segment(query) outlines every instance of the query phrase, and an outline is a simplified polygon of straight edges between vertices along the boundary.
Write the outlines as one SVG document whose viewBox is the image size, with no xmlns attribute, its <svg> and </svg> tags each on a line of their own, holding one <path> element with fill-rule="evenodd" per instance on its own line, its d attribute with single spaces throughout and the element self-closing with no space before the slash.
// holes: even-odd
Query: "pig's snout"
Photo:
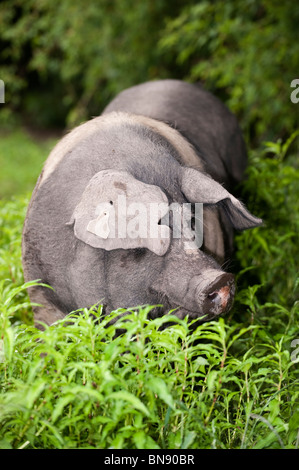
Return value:
<svg viewBox="0 0 299 470">
<path fill-rule="evenodd" d="M 200 295 L 200 299 L 202 303 L 202 313 L 209 315 L 220 315 L 229 311 L 232 305 L 234 298 L 235 290 L 234 275 L 227 273 L 223 273 L 205 287 Z"/>
<path fill-rule="evenodd" d="M 191 318 L 201 317 L 204 316 L 204 321 L 208 321 L 221 315 L 229 311 L 233 303 L 235 291 L 235 284 L 234 277 L 231 273 L 226 273 L 217 269 L 207 269 L 203 274 L 194 276 L 189 283 L 187 290 L 183 295 L 184 303 L 182 307 L 187 309 Z"/>
<path fill-rule="evenodd" d="M 211 269 L 205 269 L 203 273 L 197 274 L 190 279 L 179 270 L 173 271 L 168 276 L 158 277 L 152 287 L 154 291 L 159 292 L 167 298 L 171 308 L 179 308 L 175 311 L 175 315 L 181 318 L 188 315 L 190 319 L 200 318 L 200 321 L 209 321 L 229 311 L 233 303 L 235 291 L 234 275 L 224 272 L 219 269 L 209 268 Z"/>
</svg>

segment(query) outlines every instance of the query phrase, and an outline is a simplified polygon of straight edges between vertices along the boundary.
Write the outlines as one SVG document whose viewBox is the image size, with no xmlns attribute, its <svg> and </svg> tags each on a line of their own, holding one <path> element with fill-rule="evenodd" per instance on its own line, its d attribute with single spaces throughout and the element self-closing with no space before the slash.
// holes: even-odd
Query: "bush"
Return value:
<svg viewBox="0 0 299 470">
<path fill-rule="evenodd" d="M 178 17 L 169 21 L 160 41 L 160 48 L 176 62 L 185 79 L 194 81 L 199 80 L 205 82 L 207 88 L 222 95 L 231 110 L 238 115 L 250 144 L 260 143 L 264 139 L 273 139 L 278 136 L 285 139 L 298 124 L 298 115 L 295 104 L 290 101 L 291 87 L 292 80 L 297 77 L 299 66 L 299 58 L 297 50 L 297 33 L 299 17 L 299 5 L 269 0 L 231 0 L 224 2 L 200 1 L 184 8 Z"/>
<path fill-rule="evenodd" d="M 58 127 L 71 126 L 100 113 L 111 97 L 130 85 L 158 77 L 166 77 L 169 73 L 157 51 L 157 35 L 164 26 L 166 17 L 174 17 L 186 2 L 178 1 L 174 4 L 163 0 L 156 2 L 145 0 L 141 2 L 115 0 L 103 1 L 85 0 L 83 9 L 81 4 L 67 0 L 60 2 L 48 0 L 39 1 L 31 0 L 24 2 L 17 0 L 5 0 L 0 4 L 0 56 L 2 60 L 1 78 L 6 84 L 7 102 L 12 109 L 21 111 L 26 117 L 26 121 L 36 125 Z"/>
<path fill-rule="evenodd" d="M 7 123 L 10 108 L 15 119 L 17 111 L 27 123 L 48 127 L 70 127 L 88 118 L 100 114 L 107 103 L 117 93 L 130 86 L 153 79 L 176 78 L 202 82 L 224 100 L 240 120 L 248 141 L 257 146 L 264 139 L 286 138 L 298 124 L 296 106 L 290 99 L 292 81 L 297 77 L 299 62 L 297 50 L 299 7 L 297 3 L 281 2 L 270 0 L 231 0 L 224 2 L 212 2 L 201 0 L 155 1 L 86 0 L 83 5 L 67 0 L 62 2 L 28 0 L 24 3 L 17 0 L 5 0 L 0 4 L 0 35 L 1 79 L 6 83 L 6 103 L 0 114 L 1 123 Z"/>
</svg>

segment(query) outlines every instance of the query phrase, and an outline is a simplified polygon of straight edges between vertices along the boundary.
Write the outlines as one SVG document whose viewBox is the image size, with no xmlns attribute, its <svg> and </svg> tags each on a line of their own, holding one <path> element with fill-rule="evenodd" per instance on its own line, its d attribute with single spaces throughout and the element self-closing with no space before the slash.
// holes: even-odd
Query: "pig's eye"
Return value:
<svg viewBox="0 0 299 470">
<path fill-rule="evenodd" d="M 147 250 L 145 249 L 147 248 L 137 248 L 132 250 L 134 258 L 136 259 L 140 259 L 141 258 L 145 255 Z"/>
</svg>

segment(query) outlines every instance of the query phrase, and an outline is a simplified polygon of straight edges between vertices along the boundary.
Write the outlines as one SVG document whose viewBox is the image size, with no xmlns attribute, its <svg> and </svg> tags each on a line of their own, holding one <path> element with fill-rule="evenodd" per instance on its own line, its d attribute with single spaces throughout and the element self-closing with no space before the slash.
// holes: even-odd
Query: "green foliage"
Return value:
<svg viewBox="0 0 299 470">
<path fill-rule="evenodd" d="M 0 297 L 5 305 L 4 299 L 6 295 L 11 296 L 10 291 L 12 288 L 12 293 L 23 285 L 23 272 L 21 262 L 21 239 L 23 222 L 25 217 L 26 211 L 29 201 L 29 197 L 20 197 L 16 199 L 7 200 L 7 199 L 0 200 L 0 287 Z M 18 311 L 18 320 L 27 321 L 32 319 L 32 310 L 28 303 L 28 296 L 25 290 L 21 289 L 18 293 L 19 294 L 16 300 L 16 305 L 22 305 L 21 311 L 17 306 L 15 310 Z M 9 303 L 15 296 L 11 297 L 13 298 L 8 297 Z"/>
<path fill-rule="evenodd" d="M 253 213 L 257 212 L 264 221 L 264 227 L 244 232 L 236 237 L 237 247 L 237 255 L 242 269 L 249 266 L 256 268 L 246 275 L 248 282 L 248 275 L 253 274 L 256 283 L 262 284 L 261 299 L 266 302 L 270 297 L 273 303 L 278 303 L 291 308 L 298 308 L 296 301 L 298 297 L 298 266 L 299 262 L 298 245 L 299 222 L 298 211 L 299 189 L 298 183 L 299 179 L 299 173 L 298 158 L 294 155 L 286 155 L 289 150 L 298 140 L 299 131 L 295 131 L 286 142 L 266 143 L 262 152 L 255 151 L 251 152 L 250 163 L 248 170 L 248 178 L 242 186 L 245 199 L 248 203 Z M 267 306 L 264 315 L 268 315 Z"/>
<path fill-rule="evenodd" d="M 25 216 L 26 210 L 29 200 L 28 198 L 19 198 L 21 199 L 7 200 L 0 200 L 0 278 L 4 279 L 9 278 L 18 283 L 22 283 L 23 277 L 21 265 L 21 239 L 22 227 Z"/>
<path fill-rule="evenodd" d="M 286 138 L 298 124 L 296 106 L 290 99 L 292 80 L 297 77 L 299 67 L 298 40 L 299 4 L 269 0 L 232 0 L 221 2 L 194 0 L 170 2 L 163 0 L 156 1 L 86 0 L 83 5 L 67 0 L 60 2 L 50 0 L 36 1 L 5 0 L 0 4 L 0 35 L 1 79 L 6 83 L 6 104 L 1 107 L 0 121 L 5 124 L 9 119 L 9 110 L 21 112 L 28 122 L 44 126 L 64 127 L 71 126 L 100 113 L 109 100 L 126 87 L 149 80 L 168 77 L 204 82 L 207 88 L 219 95 L 238 116 L 248 139 L 256 144 L 266 139 Z"/>
<path fill-rule="evenodd" d="M 12 131 L 0 134 L 0 198 L 16 195 L 22 195 L 27 192 L 32 191 L 42 169 L 42 166 L 51 149 L 56 141 L 55 137 L 47 138 L 41 136 L 38 140 L 34 139 L 24 130 L 17 128 Z"/>
<path fill-rule="evenodd" d="M 150 306 L 123 317 L 115 327 L 113 320 L 122 312 L 118 311 L 99 321 L 102 311 L 94 312 L 95 320 L 86 309 L 70 315 L 64 320 L 42 331 L 23 325 L 8 328 L 8 317 L 2 312 L 0 330 L 6 332 L 3 347 L 1 373 L 2 391 L 0 395 L 0 444 L 2 448 L 164 448 L 168 449 L 205 448 L 289 448 L 298 447 L 298 382 L 295 365 L 290 360 L 290 353 L 286 337 L 277 343 L 265 337 L 256 325 L 226 324 L 223 319 L 199 327 L 191 334 L 187 322 L 170 317 L 148 321 L 147 316 Z M 173 325 L 163 330 L 163 323 L 172 319 Z M 122 327 L 123 334 L 116 336 L 116 329 Z"/>
<path fill-rule="evenodd" d="M 290 101 L 291 81 L 297 77 L 299 67 L 298 40 L 299 5 L 296 3 L 282 2 L 270 0 L 231 0 L 223 2 L 198 1 L 182 10 L 178 17 L 169 21 L 160 42 L 160 47 L 175 60 L 187 79 L 193 81 L 200 80 L 206 83 L 207 88 L 214 90 L 222 90 L 229 108 L 238 115 L 249 138 L 255 137 L 273 139 L 278 135 L 285 137 L 298 125 L 296 105 Z"/>
<path fill-rule="evenodd" d="M 151 321 L 147 319 L 150 306 L 140 307 L 114 323 L 115 318 L 123 313 L 121 309 L 102 319 L 102 308 L 89 312 L 86 308 L 70 314 L 66 319 L 40 331 L 33 326 L 31 309 L 26 290 L 36 283 L 23 284 L 20 243 L 23 220 L 28 199 L 20 198 L 0 201 L 0 337 L 0 448 L 108 448 L 135 449 L 258 448 L 299 448 L 299 403 L 298 351 L 295 347 L 299 329 L 299 308 L 296 299 L 298 255 L 297 240 L 293 234 L 298 232 L 298 167 L 292 149 L 298 140 L 298 131 L 285 142 L 267 143 L 260 152 L 251 152 L 249 170 L 244 192 L 252 211 L 265 219 L 265 227 L 244 232 L 236 237 L 237 258 L 241 271 L 238 277 L 238 292 L 233 310 L 227 318 L 207 323 L 196 328 L 186 322 L 169 316 Z M 171 325 L 164 329 L 163 324 L 171 320 Z"/>
<path fill-rule="evenodd" d="M 0 55 L 2 60 L 1 77 L 6 84 L 7 102 L 14 108 L 25 112 L 27 120 L 46 126 L 64 126 L 66 118 L 68 124 L 72 125 L 88 117 L 99 114 L 109 99 L 122 89 L 133 84 L 157 77 L 167 76 L 169 72 L 158 55 L 156 34 L 164 25 L 166 16 L 173 17 L 186 2 L 178 1 L 174 4 L 163 0 L 153 2 L 149 0 L 138 2 L 131 0 L 124 2 L 120 0 L 85 0 L 83 9 L 81 3 L 65 0 L 61 2 L 51 0 L 35 1 L 5 0 L 0 4 L 0 30 L 1 50 Z"/>
</svg>

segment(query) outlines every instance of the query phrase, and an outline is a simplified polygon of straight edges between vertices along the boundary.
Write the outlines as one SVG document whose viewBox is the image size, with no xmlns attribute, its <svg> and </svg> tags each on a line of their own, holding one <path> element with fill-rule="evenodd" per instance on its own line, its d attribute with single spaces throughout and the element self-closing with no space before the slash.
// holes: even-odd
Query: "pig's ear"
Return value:
<svg viewBox="0 0 299 470">
<path fill-rule="evenodd" d="M 159 256 L 164 256 L 170 244 L 170 230 L 168 226 L 159 224 L 160 219 L 167 213 L 169 209 L 167 197 L 159 187 L 153 185 L 149 185 L 139 181 L 127 172 L 111 169 L 101 171 L 94 175 L 87 185 L 67 225 L 74 225 L 74 234 L 78 239 L 95 248 L 100 248 L 105 250 L 147 248 Z M 156 212 L 151 210 L 151 203 L 155 203 L 159 206 Z"/>
<path fill-rule="evenodd" d="M 181 183 L 181 189 L 188 201 L 195 203 L 212 204 L 221 205 L 225 211 L 234 228 L 240 230 L 247 229 L 259 226 L 264 222 L 260 219 L 254 216 L 246 209 L 242 203 L 218 183 L 209 176 L 201 172 L 191 168 L 184 168 Z"/>
</svg>

